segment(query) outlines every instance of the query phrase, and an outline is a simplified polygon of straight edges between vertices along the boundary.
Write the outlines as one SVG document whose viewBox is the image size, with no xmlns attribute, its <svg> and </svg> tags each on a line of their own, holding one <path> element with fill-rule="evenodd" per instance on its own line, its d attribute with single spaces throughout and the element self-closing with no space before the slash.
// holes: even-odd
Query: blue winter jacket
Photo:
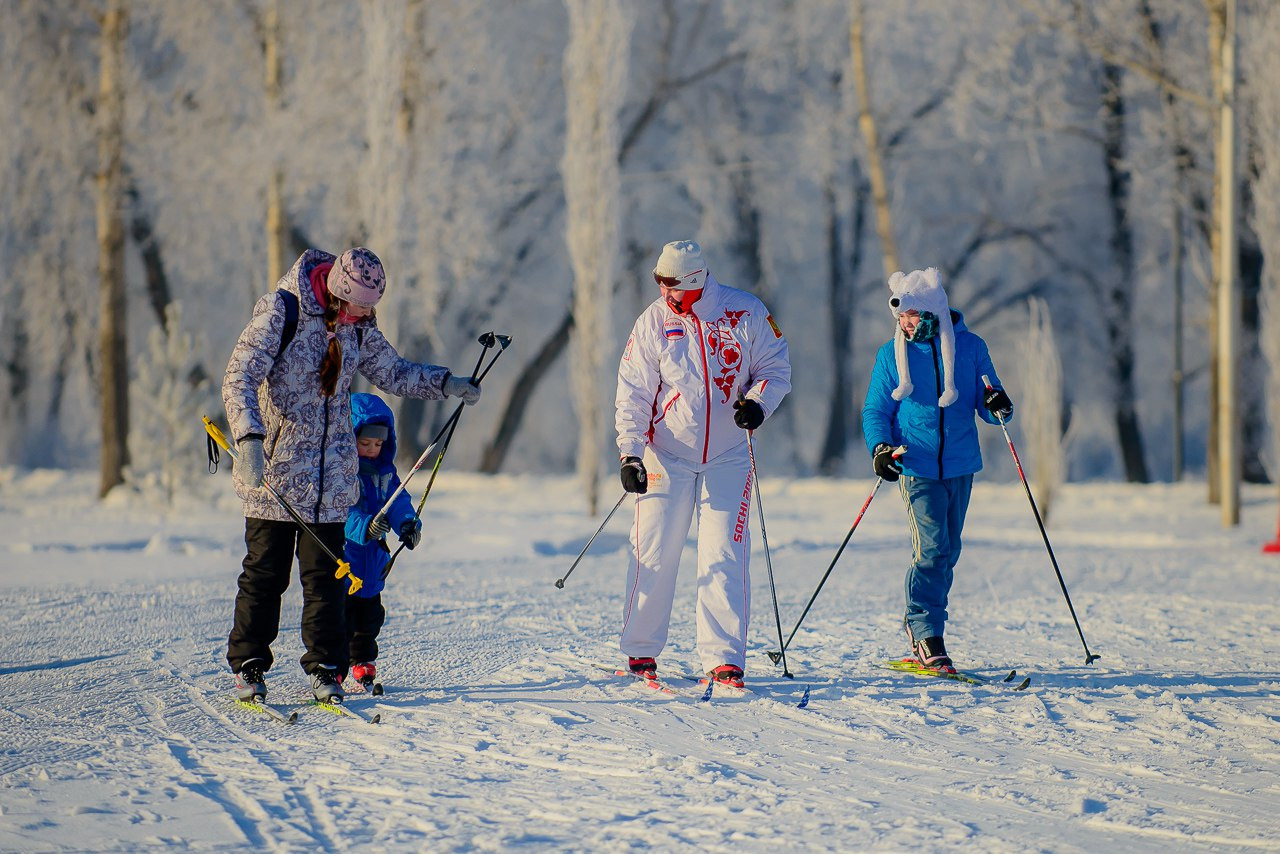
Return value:
<svg viewBox="0 0 1280 854">
<path fill-rule="evenodd" d="M 907 342 L 907 359 L 913 386 L 911 395 L 899 402 L 891 396 L 899 381 L 892 339 L 879 348 L 862 412 L 863 435 L 870 452 L 879 444 L 906 445 L 908 449 L 901 461 L 905 475 L 939 480 L 980 472 L 982 461 L 974 413 L 992 425 L 1000 422 L 982 406 L 984 373 L 996 388 L 1002 388 L 983 339 L 966 329 L 961 312 L 950 311 L 955 335 L 954 383 L 959 396 L 956 402 L 942 409 L 937 402 L 943 388 L 940 344 L 936 335 L 926 342 Z"/>
<path fill-rule="evenodd" d="M 388 427 L 388 437 L 384 442 L 379 456 L 375 459 L 360 458 L 358 474 L 361 497 L 348 513 L 346 524 L 345 558 L 350 564 L 352 573 L 364 583 L 354 596 L 370 598 L 379 594 L 384 586 L 382 573 L 391 558 L 384 541 L 365 539 L 369 523 L 401 483 L 394 465 L 396 450 L 396 436 L 393 415 L 387 404 L 378 396 L 365 393 L 351 394 L 352 429 L 357 431 L 366 424 L 382 424 Z M 405 521 L 415 517 L 414 508 L 407 493 L 402 492 L 391 506 L 387 516 L 393 532 L 398 532 Z"/>
</svg>

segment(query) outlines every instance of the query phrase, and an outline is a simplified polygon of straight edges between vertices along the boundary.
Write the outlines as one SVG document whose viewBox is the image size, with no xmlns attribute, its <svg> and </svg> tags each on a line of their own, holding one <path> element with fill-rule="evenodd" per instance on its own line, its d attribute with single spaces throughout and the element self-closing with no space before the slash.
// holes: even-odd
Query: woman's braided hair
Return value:
<svg viewBox="0 0 1280 854">
<path fill-rule="evenodd" d="M 342 346 L 336 334 L 337 323 L 341 305 L 338 299 L 331 297 L 328 301 L 324 314 L 324 319 L 327 331 L 329 335 L 328 347 L 321 365 L 319 374 L 322 392 L 327 397 L 332 397 L 336 389 L 337 382 L 341 372 L 343 357 Z"/>
</svg>

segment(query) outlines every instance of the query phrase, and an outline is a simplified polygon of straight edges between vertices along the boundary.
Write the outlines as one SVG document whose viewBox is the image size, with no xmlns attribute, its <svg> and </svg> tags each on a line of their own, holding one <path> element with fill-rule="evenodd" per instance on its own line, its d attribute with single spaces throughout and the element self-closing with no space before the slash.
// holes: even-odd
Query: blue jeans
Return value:
<svg viewBox="0 0 1280 854">
<path fill-rule="evenodd" d="M 900 492 L 907 507 L 909 528 L 912 536 L 913 561 L 905 577 L 906 624 L 913 638 L 918 639 L 944 635 L 949 594 L 961 549 L 961 536 L 971 493 L 972 474 L 943 480 L 904 476 L 899 479 Z"/>
</svg>

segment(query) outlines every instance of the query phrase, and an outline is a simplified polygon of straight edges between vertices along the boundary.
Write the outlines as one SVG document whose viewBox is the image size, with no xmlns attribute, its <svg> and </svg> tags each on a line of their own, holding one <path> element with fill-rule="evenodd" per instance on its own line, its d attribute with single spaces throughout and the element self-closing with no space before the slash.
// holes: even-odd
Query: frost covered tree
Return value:
<svg viewBox="0 0 1280 854">
<path fill-rule="evenodd" d="M 604 421 L 601 333 L 610 329 L 609 310 L 619 248 L 620 190 L 618 154 L 620 140 L 618 115 L 625 93 L 631 17 L 623 0 L 566 0 L 571 30 L 564 60 L 567 119 L 562 170 L 567 208 L 566 237 L 573 274 L 573 345 L 570 352 L 571 384 L 579 428 L 576 470 L 587 498 L 588 513 L 595 515 L 598 506 Z"/>
<path fill-rule="evenodd" d="M 1268 441 L 1262 459 L 1272 482 L 1280 483 L 1280 207 L 1275 203 L 1280 197 L 1280 89 L 1270 84 L 1276 56 L 1280 54 L 1280 7 L 1269 5 L 1262 11 L 1259 23 L 1243 36 L 1244 71 L 1246 79 L 1269 82 L 1250 88 L 1247 113 L 1251 118 L 1251 139 L 1257 153 L 1257 182 L 1253 191 L 1256 198 L 1266 202 L 1253 206 L 1252 223 L 1265 257 L 1258 303 L 1259 339 L 1264 360 L 1261 371 L 1253 372 L 1265 389 Z"/>
<path fill-rule="evenodd" d="M 989 342 L 1000 365 L 1021 334 L 1028 296 L 1049 301 L 1057 340 L 1109 388 L 1119 337 L 1132 347 L 1132 405 L 1150 474 L 1169 458 L 1171 284 L 1185 268 L 1187 330 L 1208 327 L 1208 258 L 1213 151 L 1209 4 L 1221 0 L 1003 0 L 959 5 L 951 0 L 819 0 L 782 4 L 694 0 L 634 0 L 620 7 L 637 21 L 633 51 L 620 45 L 605 63 L 627 68 L 613 95 L 616 228 L 612 251 L 566 249 L 571 224 L 590 221 L 568 199 L 600 201 L 568 183 L 599 179 L 609 168 L 569 166 L 571 119 L 585 103 L 566 74 L 572 23 L 599 7 L 556 0 L 501 4 L 408 0 L 358 4 L 327 0 L 211 0 L 190 5 L 131 0 L 121 62 L 123 264 L 132 365 L 170 300 L 180 300 L 209 338 L 203 362 L 216 371 L 243 325 L 271 257 L 292 260 L 300 243 L 336 250 L 359 239 L 383 254 L 393 284 L 381 320 L 399 350 L 412 359 L 470 368 L 477 334 L 492 328 L 516 339 L 450 455 L 457 466 L 525 472 L 576 469 L 578 452 L 608 447 L 606 418 L 584 443 L 564 441 L 579 430 L 574 324 L 578 317 L 583 258 L 608 256 L 614 306 L 592 338 L 601 367 L 617 357 L 625 322 L 654 295 L 646 271 L 664 241 L 697 236 L 728 283 L 759 291 L 791 339 L 795 388 L 761 453 L 768 472 L 864 471 L 865 459 L 845 460 L 857 432 L 856 408 L 872 352 L 887 336 L 881 247 L 850 40 L 852 15 L 861 11 L 866 90 L 884 175 L 878 179 L 900 267 L 938 266 L 954 304 Z M 95 192 L 99 22 L 107 3 L 8 2 L 0 44 L 0 244 L 8 275 L 0 281 L 0 389 L 14 404 L 0 411 L 0 462 L 22 465 L 83 465 L 97 457 L 100 431 Z M 1125 474 L 1114 399 L 1082 401 L 1074 460 L 1087 477 Z M 1203 465 L 1208 335 L 1186 335 L 1188 469 Z M 436 433 L 441 406 L 406 400 L 398 411 L 407 449 Z M 1241 33 L 1260 34 L 1263 3 L 1241 3 Z M 1243 170 L 1245 212 L 1269 195 L 1247 192 L 1259 173 Z M 293 245 L 274 253 L 266 219 Z M 1257 70 L 1242 77 L 1242 92 L 1266 76 Z"/>
<path fill-rule="evenodd" d="M 1028 320 L 1025 335 L 1017 347 L 1020 385 L 1016 395 L 1018 406 L 1017 424 L 1026 440 L 1026 455 L 1031 461 L 1030 474 L 1043 522 L 1048 526 L 1054 498 L 1066 471 L 1066 448 L 1063 425 L 1063 369 L 1047 304 L 1043 299 L 1033 298 L 1028 301 Z"/>
<path fill-rule="evenodd" d="M 130 438 L 131 461 L 126 471 L 126 481 L 142 494 L 157 497 L 165 507 L 171 507 L 177 494 L 204 468 L 198 463 L 204 452 L 205 438 L 200 426 L 200 417 L 208 407 L 217 403 L 210 384 L 199 369 L 196 355 L 203 350 L 203 338 L 184 330 L 181 302 L 171 302 L 166 309 L 166 323 L 149 331 L 147 351 L 137 359 L 132 387 L 135 407 Z"/>
</svg>

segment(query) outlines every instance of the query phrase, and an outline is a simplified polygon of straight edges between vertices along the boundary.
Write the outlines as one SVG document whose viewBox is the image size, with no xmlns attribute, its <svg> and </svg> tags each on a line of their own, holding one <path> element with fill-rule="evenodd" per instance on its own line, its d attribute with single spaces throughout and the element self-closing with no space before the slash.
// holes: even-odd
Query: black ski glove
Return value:
<svg viewBox="0 0 1280 854">
<path fill-rule="evenodd" d="M 641 458 L 634 456 L 622 457 L 620 472 L 621 481 L 625 491 L 629 493 L 642 494 L 647 493 L 647 473 Z"/>
<path fill-rule="evenodd" d="M 733 406 L 734 412 L 734 421 L 737 426 L 746 430 L 754 430 L 761 426 L 766 417 L 761 405 L 755 400 L 743 398 L 734 402 Z"/>
<path fill-rule="evenodd" d="M 407 520 L 401 525 L 398 533 L 400 539 L 406 548 L 413 550 L 420 541 L 421 537 L 421 520 L 415 517 Z"/>
<path fill-rule="evenodd" d="M 903 470 L 901 462 L 893 457 L 893 447 L 886 443 L 876 444 L 873 454 L 873 467 L 876 474 L 887 482 L 896 482 Z"/>
<path fill-rule="evenodd" d="M 1013 407 L 1010 398 L 1003 389 L 995 388 L 988 388 L 984 394 L 983 403 L 985 408 L 991 413 L 1003 419 L 1008 419 L 1012 414 Z"/>
<path fill-rule="evenodd" d="M 387 519 L 379 514 L 375 514 L 368 525 L 366 535 L 366 539 L 370 541 L 379 540 L 386 536 L 390 529 L 390 525 Z"/>
</svg>

